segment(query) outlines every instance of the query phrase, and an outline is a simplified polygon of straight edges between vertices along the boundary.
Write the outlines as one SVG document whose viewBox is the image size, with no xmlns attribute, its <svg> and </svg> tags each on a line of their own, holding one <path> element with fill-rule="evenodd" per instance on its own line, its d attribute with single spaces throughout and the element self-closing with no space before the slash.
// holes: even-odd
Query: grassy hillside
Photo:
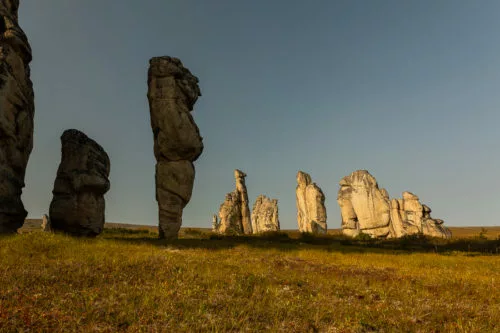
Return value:
<svg viewBox="0 0 500 333">
<path fill-rule="evenodd" d="M 222 237 L 211 235 L 207 230 L 183 229 L 182 239 L 170 244 L 156 239 L 157 235 L 154 228 L 138 230 L 111 227 L 96 239 L 78 239 L 65 236 L 34 232 L 0 238 L 0 332 L 23 331 L 131 331 L 191 332 L 196 331 L 221 332 L 225 331 L 316 332 L 500 332 L 500 256 L 496 255 L 500 247 L 500 241 L 476 237 L 467 240 L 443 241 L 414 238 L 389 242 L 348 240 L 338 236 L 316 238 L 295 234 L 276 234 L 260 237 Z"/>
</svg>

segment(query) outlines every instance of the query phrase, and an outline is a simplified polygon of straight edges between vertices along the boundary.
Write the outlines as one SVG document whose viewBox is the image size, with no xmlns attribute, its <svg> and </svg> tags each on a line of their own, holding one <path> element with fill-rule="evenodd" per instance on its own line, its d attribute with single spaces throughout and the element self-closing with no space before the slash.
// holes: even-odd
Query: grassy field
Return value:
<svg viewBox="0 0 500 333">
<path fill-rule="evenodd" d="M 24 331 L 173 332 L 397 332 L 500 332 L 500 241 L 493 228 L 464 230 L 462 237 L 449 241 L 426 239 L 415 237 L 397 241 L 349 240 L 337 235 L 317 238 L 292 232 L 256 237 L 219 237 L 201 229 L 183 229 L 180 240 L 170 244 L 156 239 L 156 228 L 126 229 L 121 225 L 110 224 L 103 234 L 95 239 L 77 239 L 66 236 L 26 231 L 22 234 L 0 238 L 0 332 Z"/>
</svg>

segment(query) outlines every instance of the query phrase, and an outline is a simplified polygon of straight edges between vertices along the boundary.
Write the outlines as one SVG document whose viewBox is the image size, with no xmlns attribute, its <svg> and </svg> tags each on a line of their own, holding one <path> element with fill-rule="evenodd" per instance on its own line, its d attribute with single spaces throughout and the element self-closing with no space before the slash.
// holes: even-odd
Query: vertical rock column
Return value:
<svg viewBox="0 0 500 333">
<path fill-rule="evenodd" d="M 31 49 L 26 36 L 18 24 L 18 14 L 19 0 L 0 0 L 0 233 L 14 233 L 22 226 L 27 213 L 21 200 L 22 189 L 24 185 L 25 172 L 33 144 L 34 95 L 31 81 L 29 64 L 32 59 Z"/>
<path fill-rule="evenodd" d="M 98 143 L 88 137 L 84 133 L 74 129 L 65 131 L 61 137 L 62 147 L 62 155 L 54 185 L 52 201 L 50 205 L 49 215 L 51 228 L 56 231 L 62 231 L 71 235 L 93 237 L 101 233 L 104 227 L 105 219 L 105 202 L 104 195 L 110 188 L 109 176 L 110 170 L 110 161 L 108 155 Z"/>
<path fill-rule="evenodd" d="M 326 234 L 327 230 L 327 217 L 325 203 L 325 197 L 321 189 L 316 184 L 312 182 L 310 175 L 300 170 L 297 175 L 296 199 L 298 227 L 300 232 L 307 232 L 317 234 Z"/>
<path fill-rule="evenodd" d="M 199 157 L 203 150 L 202 138 L 191 114 L 194 104 L 201 94 L 198 84 L 198 79 L 176 58 L 166 56 L 151 58 L 148 74 L 148 97 L 151 119 L 151 125 L 154 137 L 154 152 L 156 160 L 156 197 L 159 207 L 159 238 L 176 239 L 182 223 L 182 213 L 184 208 L 190 200 L 195 176 L 194 161 Z"/>
<path fill-rule="evenodd" d="M 252 227 L 248 196 L 245 181 L 246 174 L 240 170 L 236 169 L 234 173 L 236 185 L 236 190 L 239 195 L 239 199 L 241 206 L 241 216 L 242 226 L 244 234 L 252 234 Z"/>
</svg>

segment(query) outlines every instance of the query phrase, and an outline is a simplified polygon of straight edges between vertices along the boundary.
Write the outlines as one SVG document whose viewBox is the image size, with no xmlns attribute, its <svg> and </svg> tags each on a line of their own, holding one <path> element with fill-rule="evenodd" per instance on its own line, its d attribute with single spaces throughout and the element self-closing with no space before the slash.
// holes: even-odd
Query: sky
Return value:
<svg viewBox="0 0 500 333">
<path fill-rule="evenodd" d="M 295 198 L 296 174 L 299 169 L 308 172 L 325 194 L 329 228 L 340 228 L 341 218 L 336 198 L 340 179 L 358 169 L 367 169 L 389 193 L 391 198 L 400 197 L 403 191 L 411 191 L 433 210 L 433 217 L 443 219 L 448 226 L 487 226 L 500 225 L 494 212 L 500 205 L 500 132 L 500 45 L 498 41 L 500 2 L 496 0 L 364 0 L 326 1 L 264 0 L 21 0 L 19 21 L 33 48 L 32 77 L 35 94 L 35 121 L 34 148 L 28 164 L 23 200 L 30 218 L 39 218 L 48 211 L 61 152 L 60 135 L 67 128 L 79 129 L 102 145 L 111 159 L 111 189 L 106 195 L 106 221 L 157 226 L 158 207 L 155 198 L 153 140 L 146 94 L 148 61 L 152 56 L 176 56 L 199 78 L 202 94 L 195 106 L 193 115 L 203 137 L 205 150 L 195 164 L 196 176 L 192 199 L 183 212 L 184 227 L 209 227 L 226 194 L 235 188 L 233 171 L 236 167 L 246 172 L 250 209 L 259 193 L 278 199 L 281 228 L 297 229 Z"/>
</svg>

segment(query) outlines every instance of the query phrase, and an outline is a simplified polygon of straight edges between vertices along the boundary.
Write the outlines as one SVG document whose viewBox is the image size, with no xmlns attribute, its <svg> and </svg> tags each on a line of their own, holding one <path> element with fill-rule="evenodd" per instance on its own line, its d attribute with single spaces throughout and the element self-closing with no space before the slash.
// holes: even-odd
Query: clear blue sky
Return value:
<svg viewBox="0 0 500 333">
<path fill-rule="evenodd" d="M 157 204 L 155 200 L 153 141 L 146 95 L 148 59 L 154 56 L 168 55 L 178 57 L 199 78 L 202 95 L 195 106 L 194 116 L 204 138 L 205 150 L 195 165 L 197 172 L 192 200 L 184 212 L 184 226 L 209 227 L 226 193 L 234 189 L 233 169 L 240 168 L 248 174 L 247 183 L 251 205 L 260 193 L 279 199 L 281 228 L 296 228 L 295 175 L 299 169 L 309 172 L 325 193 L 329 228 L 340 228 L 340 214 L 336 200 L 339 179 L 357 169 L 368 169 L 392 197 L 400 197 L 402 191 L 409 190 L 432 208 L 434 217 L 444 219 L 447 225 L 499 225 L 495 212 L 500 206 L 500 102 L 500 19 L 500 2 L 496 0 L 412 0 L 317 1 L 223 0 L 21 0 L 20 22 L 33 48 L 32 76 L 36 103 L 34 149 L 29 162 L 23 199 L 30 217 L 39 217 L 48 211 L 53 183 L 60 160 L 60 136 L 66 128 L 79 128 L 102 145 L 111 158 L 111 189 L 106 196 L 106 220 L 157 225 Z"/>
</svg>

